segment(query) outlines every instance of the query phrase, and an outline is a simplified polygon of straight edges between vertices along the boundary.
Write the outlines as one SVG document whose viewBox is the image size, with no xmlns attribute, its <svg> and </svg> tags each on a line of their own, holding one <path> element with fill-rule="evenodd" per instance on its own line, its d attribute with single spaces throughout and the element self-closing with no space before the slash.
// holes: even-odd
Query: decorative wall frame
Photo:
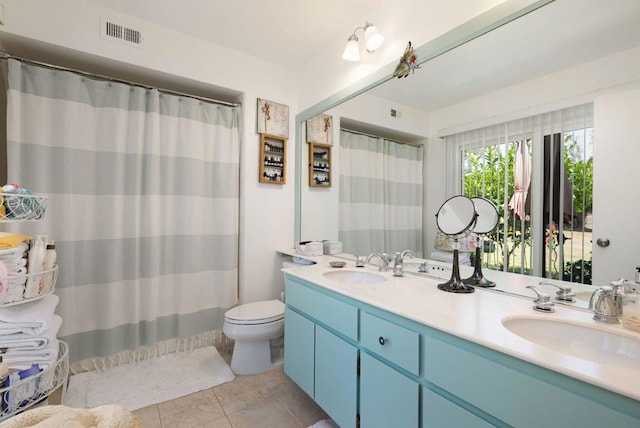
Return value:
<svg viewBox="0 0 640 428">
<path fill-rule="evenodd" d="M 287 138 L 289 137 L 289 107 L 286 105 L 276 103 L 271 101 L 258 98 L 257 101 L 257 132 L 260 134 L 267 134 Z"/>
<path fill-rule="evenodd" d="M 309 143 L 309 187 L 331 187 L 331 150 L 332 146 L 328 144 L 316 143 Z"/>
<path fill-rule="evenodd" d="M 259 174 L 259 183 L 278 184 L 282 185 L 286 183 L 286 145 L 287 139 L 279 136 L 265 134 L 261 134 L 260 139 Z"/>
<path fill-rule="evenodd" d="M 320 114 L 306 121 L 306 139 L 307 143 L 313 143 L 311 142 L 333 145 L 333 127 L 332 116 L 323 114 Z"/>
</svg>

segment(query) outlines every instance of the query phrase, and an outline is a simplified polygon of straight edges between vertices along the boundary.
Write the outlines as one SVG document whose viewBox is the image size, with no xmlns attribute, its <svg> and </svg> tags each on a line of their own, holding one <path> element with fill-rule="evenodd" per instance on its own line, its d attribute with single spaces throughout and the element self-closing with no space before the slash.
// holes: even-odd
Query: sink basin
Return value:
<svg viewBox="0 0 640 428">
<path fill-rule="evenodd" d="M 557 352 L 591 361 L 596 363 L 616 366 L 640 371 L 640 340 L 636 337 L 586 324 L 569 322 L 562 320 L 519 317 L 502 320 L 504 327 L 524 339 L 533 343 Z"/>
<path fill-rule="evenodd" d="M 335 281 L 347 283 L 368 284 L 384 283 L 388 280 L 383 276 L 378 274 L 366 271 L 338 270 L 326 272 L 323 275 L 328 279 Z"/>
</svg>

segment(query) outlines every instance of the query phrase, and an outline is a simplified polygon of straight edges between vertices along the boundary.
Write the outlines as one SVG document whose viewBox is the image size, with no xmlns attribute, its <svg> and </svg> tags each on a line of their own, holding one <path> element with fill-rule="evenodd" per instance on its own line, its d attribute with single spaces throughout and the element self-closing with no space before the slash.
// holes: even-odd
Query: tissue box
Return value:
<svg viewBox="0 0 640 428">
<path fill-rule="evenodd" d="M 342 242 L 340 241 L 332 241 L 326 240 L 324 241 L 323 242 L 323 254 L 328 255 L 332 255 L 342 253 Z"/>
</svg>

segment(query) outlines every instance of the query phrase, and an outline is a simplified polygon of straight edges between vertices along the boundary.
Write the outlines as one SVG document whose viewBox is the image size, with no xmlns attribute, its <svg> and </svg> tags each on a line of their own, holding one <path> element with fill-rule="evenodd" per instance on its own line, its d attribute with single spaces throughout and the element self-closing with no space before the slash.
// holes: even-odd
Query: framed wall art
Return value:
<svg viewBox="0 0 640 428">
<path fill-rule="evenodd" d="M 333 129 L 332 116 L 323 114 L 320 114 L 306 121 L 306 141 L 309 143 L 319 143 L 333 145 Z"/>
<path fill-rule="evenodd" d="M 289 107 L 285 105 L 276 103 L 268 100 L 257 98 L 257 132 L 260 134 L 267 134 L 287 138 L 289 133 Z"/>
</svg>

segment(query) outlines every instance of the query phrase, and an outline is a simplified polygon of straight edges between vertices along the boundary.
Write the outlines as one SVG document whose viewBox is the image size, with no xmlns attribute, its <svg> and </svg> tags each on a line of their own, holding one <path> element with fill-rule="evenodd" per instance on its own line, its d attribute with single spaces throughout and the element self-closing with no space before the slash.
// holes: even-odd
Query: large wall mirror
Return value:
<svg viewBox="0 0 640 428">
<path fill-rule="evenodd" d="M 630 165 L 625 158 L 634 157 L 622 141 L 632 119 L 622 126 L 613 122 L 622 113 L 627 114 L 640 103 L 629 99 L 640 99 L 640 44 L 640 27 L 635 24 L 640 16 L 640 1 L 620 0 L 615 8 L 599 0 L 556 0 L 544 5 L 531 3 L 519 14 L 512 10 L 500 17 L 493 15 L 493 27 L 486 16 L 481 24 L 483 35 L 472 38 L 470 27 L 456 29 L 455 34 L 443 35 L 450 47 L 458 36 L 456 47 L 421 64 L 420 68 L 404 79 L 382 79 L 369 87 L 327 101 L 326 110 L 316 106 L 298 116 L 296 181 L 297 189 L 295 239 L 338 239 L 339 205 L 346 202 L 344 193 L 340 196 L 340 165 L 343 160 L 339 129 L 334 132 L 334 186 L 330 189 L 309 189 L 305 175 L 306 159 L 304 136 L 304 118 L 321 113 L 331 114 L 335 127 L 396 141 L 424 145 L 423 221 L 420 248 L 409 248 L 428 258 L 436 236 L 435 213 L 442 202 L 460 190 L 443 142 L 438 138 L 458 129 L 469 130 L 468 118 L 483 117 L 477 128 L 492 122 L 492 110 L 473 116 L 451 106 L 475 105 L 468 100 L 481 99 L 489 94 L 510 96 L 509 88 L 534 82 L 543 82 L 545 76 L 557 76 L 553 82 L 561 93 L 575 86 L 570 99 L 550 96 L 554 103 L 548 103 L 533 90 L 523 95 L 531 98 L 532 113 L 555 110 L 577 104 L 592 103 L 597 144 L 608 144 L 607 149 L 596 149 L 597 162 L 602 166 L 593 177 L 593 217 L 598 219 L 599 232 L 594 228 L 586 247 L 593 241 L 593 259 L 593 285 L 602 285 L 621 277 L 632 278 L 634 268 L 640 261 L 630 259 L 633 249 L 623 244 L 630 230 L 636 230 L 631 220 L 619 221 L 607 206 L 624 206 L 631 211 L 640 209 L 637 202 L 623 196 L 635 193 L 631 187 L 620 189 L 614 173 L 618 165 Z M 527 104 L 504 101 L 502 110 L 495 110 L 505 121 L 528 115 Z M 362 254 L 377 251 L 401 251 L 408 248 L 344 248 L 345 252 Z M 597 237 L 612 242 L 609 246 L 597 246 Z M 415 52 L 426 57 L 430 55 L 420 46 Z M 431 42 L 431 46 L 443 46 L 445 39 Z M 449 118 L 450 111 L 463 112 L 459 117 Z M 604 138 L 617 132 L 622 132 L 619 138 Z M 542 211 L 542 206 L 535 204 L 529 209 Z M 534 188 L 530 191 L 545 192 L 544 188 Z M 534 150 L 533 155 L 541 157 L 542 153 Z M 395 106 L 396 118 L 390 115 Z M 612 105 L 619 110 L 608 110 Z"/>
</svg>

